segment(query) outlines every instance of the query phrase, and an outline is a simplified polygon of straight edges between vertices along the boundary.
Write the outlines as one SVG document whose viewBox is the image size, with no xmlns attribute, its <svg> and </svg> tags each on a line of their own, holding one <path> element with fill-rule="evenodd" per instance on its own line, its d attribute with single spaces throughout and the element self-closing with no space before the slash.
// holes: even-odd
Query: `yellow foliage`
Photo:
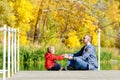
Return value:
<svg viewBox="0 0 120 80">
<path fill-rule="evenodd" d="M 74 31 L 73 32 L 69 32 L 68 35 L 69 35 L 68 39 L 65 39 L 65 44 L 70 48 L 75 48 L 80 46 L 80 43 L 78 38 L 75 34 L 77 33 Z"/>
<path fill-rule="evenodd" d="M 14 15 L 9 17 L 11 17 L 11 19 L 16 20 L 16 17 Z"/>
<path fill-rule="evenodd" d="M 29 2 L 31 1 L 27 0 L 17 0 L 14 2 L 10 2 L 10 5 L 14 8 L 15 16 L 11 16 L 12 19 L 16 20 L 16 27 L 19 27 L 22 35 L 20 40 L 21 42 L 21 44 L 28 44 L 29 42 L 27 39 L 27 32 L 29 31 L 30 27 L 35 25 L 37 21 L 38 17 L 39 8 L 41 9 L 40 20 L 38 21 L 40 25 L 40 30 L 41 34 L 43 32 L 45 33 L 43 37 L 46 36 L 48 36 L 49 33 L 52 33 L 52 29 L 57 27 L 57 30 L 55 30 L 55 34 L 51 34 L 49 35 L 55 37 L 50 39 L 51 40 L 48 40 L 50 44 L 55 45 L 56 43 L 60 43 L 60 42 L 59 38 L 55 38 L 57 37 L 52 35 L 57 35 L 61 38 L 65 38 L 65 45 L 71 48 L 75 48 L 79 46 L 83 43 L 81 42 L 79 42 L 80 39 L 81 41 L 85 34 L 90 34 L 93 38 L 92 43 L 95 45 L 99 44 L 98 43 L 98 31 L 97 33 L 98 26 L 98 17 L 99 19 L 101 18 L 105 15 L 106 18 L 108 22 L 120 22 L 120 14 L 119 16 L 120 9 L 118 9 L 119 5 L 120 5 L 118 1 L 114 0 L 110 3 L 106 1 L 107 7 L 105 13 L 103 10 L 103 12 L 98 9 L 93 9 L 94 13 L 90 13 L 93 8 L 92 5 L 95 6 L 98 0 L 82 0 L 83 3 L 80 4 L 79 1 L 74 2 L 70 0 L 69 1 L 63 0 L 40 0 L 41 3 L 39 3 L 36 5 Z M 104 38 L 107 36 L 103 35 L 105 36 L 102 35 L 102 42 L 107 46 L 111 45 L 111 41 Z M 47 12 L 42 11 L 48 9 L 50 10 Z M 50 32 L 46 32 L 49 30 L 51 30 Z M 51 22 L 47 21 L 50 20 L 51 20 Z M 36 8 L 33 7 L 36 6 Z M 105 2 L 104 0 L 102 1 Z M 41 6 L 39 5 L 42 4 Z M 95 18 L 96 16 L 97 18 Z M 101 27 L 100 25 L 99 27 Z M 113 27 L 112 25 L 111 27 Z M 95 14 L 95 17 L 94 16 Z"/>
<path fill-rule="evenodd" d="M 119 1 L 115 1 L 113 0 L 111 4 L 108 4 L 108 8 L 106 12 L 106 14 L 109 19 L 109 20 L 118 22 L 119 21 L 120 23 L 120 8 L 119 10 L 120 2 Z M 112 6 L 111 7 L 111 5 L 112 5 Z"/>
<path fill-rule="evenodd" d="M 96 4 L 98 0 L 82 0 L 89 3 Z"/>
<path fill-rule="evenodd" d="M 20 34 L 21 32 L 20 39 L 20 43 L 25 45 L 29 44 L 29 42 L 28 38 L 27 33 L 30 29 L 32 23 L 29 22 L 34 19 L 33 12 L 32 14 L 34 6 L 33 3 L 32 5 L 30 1 L 26 0 L 17 0 L 13 2 L 11 0 L 9 3 L 12 8 L 13 6 L 13 10 L 15 14 L 15 16 L 11 16 L 11 18 L 16 20 L 15 26 L 13 27 L 16 27 L 20 29 Z"/>
<path fill-rule="evenodd" d="M 22 22 L 29 22 L 31 17 L 32 18 L 33 18 L 30 11 L 32 11 L 33 7 L 30 3 L 25 0 L 24 0 L 20 2 L 20 7 L 18 7 L 18 11 L 17 9 L 18 13 L 22 19 Z"/>
<path fill-rule="evenodd" d="M 76 35 L 76 31 L 71 31 L 73 32 L 69 32 L 68 35 L 69 36 L 75 36 Z"/>
<path fill-rule="evenodd" d="M 58 45 L 56 44 L 60 43 L 60 39 L 58 38 L 53 38 L 49 40 L 49 45 Z"/>
<path fill-rule="evenodd" d="M 27 46 L 29 43 L 29 41 L 27 41 L 27 36 L 20 36 L 20 44 L 25 45 Z"/>
<path fill-rule="evenodd" d="M 93 32 L 95 33 L 91 33 L 92 37 L 92 42 L 96 47 L 98 44 L 98 33 L 96 32 L 97 33 Z"/>
<path fill-rule="evenodd" d="M 67 46 L 70 48 L 75 48 L 80 46 L 79 40 L 78 40 L 77 36 L 73 36 L 69 37 L 66 41 Z"/>
<path fill-rule="evenodd" d="M 98 31 L 98 27 L 97 23 L 98 25 L 98 20 L 92 16 L 85 14 L 85 19 L 84 17 L 83 24 L 85 26 L 81 27 L 82 32 L 79 34 L 85 34 L 83 35 L 88 34 L 90 34 L 93 38 L 92 42 L 96 47 L 98 43 L 98 34 L 97 29 Z M 81 36 L 83 37 L 80 37 L 81 40 L 84 36 Z"/>
</svg>

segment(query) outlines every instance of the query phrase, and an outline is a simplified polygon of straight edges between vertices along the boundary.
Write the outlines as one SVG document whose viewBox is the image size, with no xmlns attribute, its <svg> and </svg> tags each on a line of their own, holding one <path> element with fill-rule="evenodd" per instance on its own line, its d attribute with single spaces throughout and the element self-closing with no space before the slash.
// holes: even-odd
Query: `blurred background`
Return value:
<svg viewBox="0 0 120 80">
<path fill-rule="evenodd" d="M 74 53 L 80 50 L 80 49 L 83 45 L 82 39 L 86 34 L 90 34 L 93 38 L 92 42 L 96 49 L 97 50 L 96 55 L 98 55 L 98 29 L 101 29 L 101 70 L 120 70 L 120 0 L 0 0 L 0 27 L 3 27 L 4 24 L 11 27 L 20 29 L 20 70 L 45 70 L 44 65 L 44 56 L 46 52 L 46 48 L 49 46 L 55 46 L 56 51 L 56 55 L 59 54 Z M 1 32 L 0 33 L 0 68 L 2 68 L 2 58 L 3 54 L 2 52 L 3 48 L 2 43 L 3 45 L 3 36 Z M 58 62 L 64 66 L 66 65 L 67 60 L 63 60 Z"/>
</svg>

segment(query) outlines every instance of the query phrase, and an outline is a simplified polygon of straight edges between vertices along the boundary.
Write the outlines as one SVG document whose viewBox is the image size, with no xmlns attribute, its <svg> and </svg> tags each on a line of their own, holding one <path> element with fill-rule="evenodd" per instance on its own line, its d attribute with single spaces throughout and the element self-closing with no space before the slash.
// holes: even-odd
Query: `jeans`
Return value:
<svg viewBox="0 0 120 80">
<path fill-rule="evenodd" d="M 70 70 L 88 70 L 89 68 L 87 67 L 89 67 L 87 62 L 86 62 L 80 58 L 79 57 L 74 60 L 68 60 L 67 69 Z"/>
</svg>

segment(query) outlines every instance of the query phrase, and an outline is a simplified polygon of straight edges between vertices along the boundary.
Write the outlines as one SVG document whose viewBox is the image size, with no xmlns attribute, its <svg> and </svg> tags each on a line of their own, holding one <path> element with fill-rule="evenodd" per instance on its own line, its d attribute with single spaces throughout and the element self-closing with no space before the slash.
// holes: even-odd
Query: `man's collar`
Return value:
<svg viewBox="0 0 120 80">
<path fill-rule="evenodd" d="M 90 45 L 92 43 L 88 42 L 87 45 Z"/>
</svg>

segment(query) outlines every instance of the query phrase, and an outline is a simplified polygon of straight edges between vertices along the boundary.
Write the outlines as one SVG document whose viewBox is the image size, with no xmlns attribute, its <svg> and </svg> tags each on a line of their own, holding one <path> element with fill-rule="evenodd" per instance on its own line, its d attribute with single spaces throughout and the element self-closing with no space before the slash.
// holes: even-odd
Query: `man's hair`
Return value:
<svg viewBox="0 0 120 80">
<path fill-rule="evenodd" d="M 84 36 L 88 36 L 90 43 L 92 40 L 92 36 L 88 34 L 87 34 Z"/>
</svg>

